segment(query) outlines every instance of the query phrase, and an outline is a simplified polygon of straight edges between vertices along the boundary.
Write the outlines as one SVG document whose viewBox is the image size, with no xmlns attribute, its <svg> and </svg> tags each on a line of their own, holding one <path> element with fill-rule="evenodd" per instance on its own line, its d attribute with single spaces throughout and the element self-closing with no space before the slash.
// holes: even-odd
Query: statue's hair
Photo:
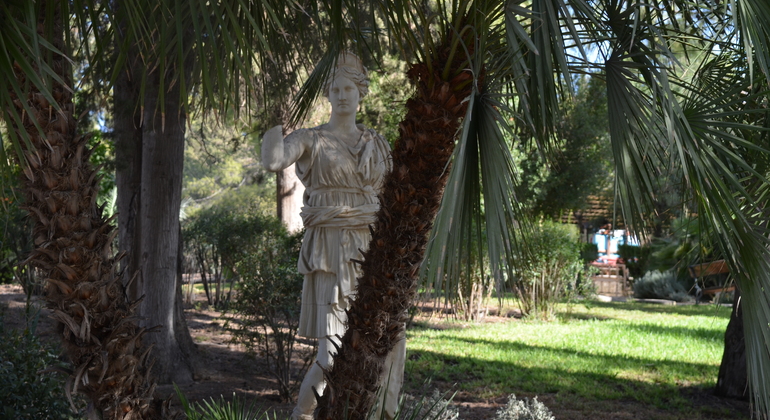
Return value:
<svg viewBox="0 0 770 420">
<path fill-rule="evenodd" d="M 363 68 L 363 72 L 355 68 L 347 66 L 342 67 L 337 67 L 332 70 L 323 87 L 323 95 L 328 98 L 331 85 L 336 77 L 341 75 L 348 78 L 357 86 L 359 93 L 359 103 L 368 93 L 369 79 L 365 68 Z"/>
</svg>

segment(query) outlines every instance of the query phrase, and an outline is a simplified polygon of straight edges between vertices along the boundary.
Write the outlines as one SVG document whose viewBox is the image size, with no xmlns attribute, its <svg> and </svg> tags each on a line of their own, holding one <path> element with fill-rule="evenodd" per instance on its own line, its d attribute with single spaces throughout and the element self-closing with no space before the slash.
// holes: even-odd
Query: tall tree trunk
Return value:
<svg viewBox="0 0 770 420">
<path fill-rule="evenodd" d="M 155 280 L 154 272 L 141 270 L 143 262 L 154 261 L 160 256 L 146 250 L 145 244 L 152 243 L 165 234 L 161 231 L 151 231 L 148 238 L 142 226 L 146 222 L 147 212 L 141 213 L 141 204 L 147 193 L 145 186 L 151 184 L 153 178 L 146 178 L 148 170 L 144 164 L 145 145 L 144 137 L 150 120 L 141 120 L 152 114 L 145 103 L 145 115 L 139 110 L 140 92 L 138 81 L 138 53 L 130 48 L 124 71 L 120 73 L 113 89 L 114 101 L 114 137 L 116 152 L 116 172 L 119 237 L 119 249 L 128 256 L 121 261 L 122 281 L 129 285 L 127 293 L 130 299 L 138 299 L 144 296 L 158 296 L 157 288 L 164 289 L 165 293 L 159 294 L 174 303 L 172 321 L 157 322 L 163 317 L 154 316 L 155 324 L 146 323 L 148 328 L 159 326 L 174 337 L 180 351 L 155 355 L 161 359 L 154 366 L 170 365 L 173 369 L 179 363 L 177 378 L 164 374 L 159 379 L 165 383 L 169 382 L 186 383 L 192 379 L 192 369 L 188 366 L 195 366 L 197 359 L 195 347 L 185 321 L 179 289 L 181 271 L 176 263 L 173 274 L 160 281 Z M 177 227 L 176 238 L 165 238 L 166 244 L 181 240 L 178 220 L 179 204 L 176 209 L 157 204 L 149 214 L 155 218 L 175 218 Z M 174 138 L 178 145 L 184 138 L 184 118 L 166 123 L 177 125 L 178 129 L 160 127 L 163 121 L 160 117 L 154 124 L 163 137 L 167 133 Z M 177 189 L 181 192 L 181 173 L 183 161 L 178 161 L 169 165 L 174 168 L 174 182 L 178 182 Z M 178 115 L 179 104 L 176 96 L 166 103 L 168 114 Z M 154 89 L 150 86 L 146 93 L 154 108 L 157 92 L 157 82 Z M 157 309 L 142 305 L 139 309 L 141 317 L 150 319 L 145 312 Z M 182 257 L 178 248 L 166 258 L 173 258 L 177 261 Z M 179 159 L 178 151 L 176 155 L 156 156 L 162 159 Z M 174 296 L 168 296 L 167 286 L 175 288 Z M 170 94 L 178 95 L 178 89 Z M 150 83 L 158 80 L 149 78 Z"/>
<path fill-rule="evenodd" d="M 276 173 L 276 185 L 277 195 L 276 199 L 277 209 L 277 216 L 287 228 L 290 233 L 295 233 L 299 231 L 303 228 L 303 223 L 300 215 L 300 211 L 303 204 L 304 186 L 296 175 L 295 166 L 293 163 L 292 165 Z"/>
<path fill-rule="evenodd" d="M 467 108 L 465 100 L 471 93 L 471 73 L 463 70 L 465 54 L 456 54 L 451 67 L 457 75 L 453 80 L 442 80 L 438 70 L 433 75 L 425 64 L 416 64 L 406 73 L 416 87 L 415 95 L 406 103 L 407 113 L 399 127 L 400 135 L 392 154 L 393 170 L 386 176 L 370 244 L 362 263 L 363 273 L 356 290 L 356 297 L 348 312 L 348 328 L 330 371 L 324 372 L 327 383 L 323 396 L 319 400 L 319 419 L 343 419 L 347 410 L 350 419 L 364 419 L 374 402 L 387 355 L 402 338 L 408 309 L 413 303 L 417 286 L 417 274 L 424 255 L 428 234 L 438 209 L 448 175 L 446 168 L 453 151 L 457 133 Z M 443 69 L 449 60 L 449 43 L 445 43 L 445 48 L 438 47 L 439 55 L 433 62 L 433 69 Z"/>
<path fill-rule="evenodd" d="M 735 297 L 730 320 L 725 333 L 725 343 L 723 356 L 720 367 L 716 387 L 714 391 L 716 395 L 724 397 L 742 399 L 748 399 L 748 383 L 744 332 L 743 327 L 743 315 L 742 306 L 740 303 L 740 296 L 739 287 L 735 288 Z"/>
<path fill-rule="evenodd" d="M 177 269 L 175 289 L 174 316 L 173 327 L 176 340 L 183 355 L 183 360 L 190 368 L 190 379 L 196 379 L 196 374 L 201 368 L 199 355 L 197 351 L 197 347 L 189 331 L 184 312 L 184 307 L 182 286 L 183 284 L 184 242 L 182 236 L 181 224 L 180 223 L 178 236 L 177 265 Z"/>
<path fill-rule="evenodd" d="M 138 109 L 139 99 L 139 88 L 133 78 L 132 65 L 134 61 L 134 55 L 127 60 L 126 70 L 120 72 L 113 88 L 113 128 L 113 138 L 115 145 L 118 224 L 119 233 L 118 238 L 119 251 L 126 253 L 126 257 L 121 261 L 121 270 L 124 284 L 128 284 L 128 295 L 132 300 L 141 297 L 140 282 L 133 277 L 139 272 L 139 258 L 141 251 L 138 235 L 141 221 L 139 213 L 142 159 L 142 139 L 141 114 Z"/>
<path fill-rule="evenodd" d="M 134 313 L 135 303 L 128 300 L 116 271 L 119 258 L 112 255 L 112 241 L 116 233 L 96 205 L 98 177 L 88 160 L 87 138 L 76 135 L 70 68 L 65 58 L 54 54 L 51 65 L 67 86 L 52 82 L 51 91 L 61 111 L 57 111 L 32 87 L 25 98 L 16 98 L 17 113 L 25 113 L 24 127 L 8 127 L 15 130 L 24 130 L 28 133 L 33 149 L 24 151 L 29 167 L 25 167 L 27 198 L 27 206 L 35 223 L 34 236 L 35 249 L 29 258 L 30 262 L 41 270 L 46 281 L 46 302 L 58 324 L 65 351 L 74 368 L 67 392 L 81 392 L 91 400 L 95 410 L 108 419 L 150 419 L 164 416 L 162 404 L 151 399 L 155 385 L 149 374 L 149 352 L 141 349 L 141 341 L 145 331 L 136 326 Z M 41 35 L 61 51 L 65 51 L 63 18 L 57 0 L 37 3 Z M 20 86 L 25 86 L 26 75 L 17 64 L 16 75 Z M 22 100 L 34 111 L 29 114 L 23 112 Z M 51 12 L 54 22 L 45 22 L 46 11 Z M 42 129 L 42 136 L 31 120 L 36 119 Z M 42 29 L 53 27 L 53 34 L 43 34 Z"/>
<path fill-rule="evenodd" d="M 150 328 L 161 326 L 159 330 L 147 338 L 148 343 L 154 344 L 154 353 L 160 362 L 155 364 L 154 371 L 161 383 L 187 383 L 192 381 L 192 366 L 187 356 L 193 349 L 183 349 L 177 337 L 177 328 L 182 326 L 175 318 L 175 305 L 177 301 L 180 231 L 179 216 L 184 156 L 184 138 L 186 118 L 182 110 L 178 83 L 165 93 L 165 114 L 157 102 L 161 75 L 151 74 L 146 85 L 142 132 L 141 181 L 139 209 L 141 254 L 140 288 L 144 295 L 140 311 L 145 327 Z"/>
<path fill-rule="evenodd" d="M 305 188 L 296 174 L 296 166 L 293 164 L 276 173 L 276 215 L 290 233 L 296 233 L 304 227 L 300 214 Z M 284 94 L 284 86 L 293 86 L 295 77 L 288 76 L 294 74 L 272 64 L 268 64 L 268 72 L 279 76 L 275 86 L 279 96 Z M 289 112 L 284 106 L 277 106 L 269 116 L 267 126 L 272 127 L 284 123 Z M 285 137 L 293 131 L 293 127 L 284 126 L 282 131 Z"/>
</svg>

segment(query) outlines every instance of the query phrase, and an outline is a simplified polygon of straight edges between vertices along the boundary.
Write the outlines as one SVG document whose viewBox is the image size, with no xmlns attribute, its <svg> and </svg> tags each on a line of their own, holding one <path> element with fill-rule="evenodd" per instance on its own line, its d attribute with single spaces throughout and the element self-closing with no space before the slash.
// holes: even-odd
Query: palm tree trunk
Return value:
<svg viewBox="0 0 770 420">
<path fill-rule="evenodd" d="M 136 303 L 128 300 L 116 269 L 119 258 L 114 256 L 111 245 L 116 232 L 96 204 L 98 177 L 88 160 L 87 137 L 76 135 L 70 66 L 62 56 L 53 56 L 51 65 L 67 86 L 51 81 L 52 96 L 57 100 L 60 111 L 46 101 L 40 93 L 31 88 L 25 97 L 15 99 L 17 111 L 22 113 L 24 100 L 34 112 L 25 115 L 24 127 L 10 127 L 16 131 L 25 130 L 29 136 L 32 148 L 26 148 L 25 186 L 27 193 L 27 207 L 34 222 L 34 250 L 29 258 L 30 263 L 39 268 L 47 282 L 45 294 L 47 305 L 52 311 L 63 340 L 63 346 L 73 366 L 73 372 L 67 385 L 67 392 L 81 392 L 91 400 L 95 409 L 107 419 L 146 419 L 162 417 L 162 404 L 152 400 L 154 382 L 148 374 L 150 362 L 149 352 L 141 349 L 141 339 L 145 332 L 136 325 L 134 315 Z M 57 1 L 50 0 L 38 6 L 40 34 L 61 51 L 65 51 L 63 18 Z M 53 34 L 44 34 L 46 8 L 54 8 Z M 20 86 L 25 86 L 25 75 L 17 65 L 16 77 Z M 33 120 L 37 120 L 43 132 L 34 127 Z"/>
<path fill-rule="evenodd" d="M 319 398 L 318 419 L 344 419 L 346 410 L 350 419 L 363 419 L 374 402 L 387 355 L 402 338 L 408 311 L 415 297 L 419 267 L 424 255 L 428 235 L 439 206 L 448 175 L 447 165 L 452 154 L 459 127 L 467 108 L 465 100 L 471 93 L 472 74 L 463 70 L 465 54 L 457 54 L 452 63 L 453 74 L 458 75 L 451 80 L 442 80 L 439 72 L 448 62 L 449 52 L 449 47 L 437 49 L 439 57 L 432 63 L 435 74 L 423 62 L 415 65 L 406 73 L 416 87 L 416 94 L 406 103 L 407 113 L 399 127 L 400 135 L 392 154 L 393 171 L 386 176 L 380 199 L 381 207 L 372 231 L 372 239 L 362 263 L 363 274 L 358 283 L 356 297 L 348 312 L 348 328 L 330 371 L 325 372 L 327 385 L 323 396 Z"/>
</svg>

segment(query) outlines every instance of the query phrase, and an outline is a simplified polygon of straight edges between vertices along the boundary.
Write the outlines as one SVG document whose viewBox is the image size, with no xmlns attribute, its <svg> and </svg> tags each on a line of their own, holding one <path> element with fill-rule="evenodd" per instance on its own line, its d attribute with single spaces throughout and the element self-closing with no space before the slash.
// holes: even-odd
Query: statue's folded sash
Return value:
<svg viewBox="0 0 770 420">
<path fill-rule="evenodd" d="M 375 214 L 379 208 L 379 204 L 376 202 L 353 207 L 349 206 L 303 206 L 300 213 L 305 227 L 331 227 L 347 229 L 357 229 L 366 228 L 375 221 Z M 347 188 L 336 188 L 332 191 L 343 193 L 360 193 L 374 196 L 373 188 L 366 186 L 370 188 L 363 189 Z M 315 190 L 312 194 L 320 194 L 326 192 L 323 190 Z"/>
</svg>

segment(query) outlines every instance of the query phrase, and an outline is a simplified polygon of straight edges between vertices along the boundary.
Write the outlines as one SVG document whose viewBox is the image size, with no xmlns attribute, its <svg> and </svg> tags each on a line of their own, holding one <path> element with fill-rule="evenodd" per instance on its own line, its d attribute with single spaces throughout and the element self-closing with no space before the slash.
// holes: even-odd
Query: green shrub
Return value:
<svg viewBox="0 0 770 420">
<path fill-rule="evenodd" d="M 436 388 L 431 395 L 420 398 L 416 398 L 406 394 L 403 395 L 399 405 L 398 412 L 396 418 L 404 420 L 459 420 L 459 410 L 455 407 L 451 405 L 451 398 L 445 399 L 446 394 L 439 392 Z"/>
<path fill-rule="evenodd" d="M 633 286 L 635 298 L 648 298 L 673 300 L 678 302 L 692 300 L 685 289 L 677 279 L 676 273 L 672 270 L 662 272 L 655 270 L 646 273 L 643 277 L 636 279 Z"/>
<path fill-rule="evenodd" d="M 32 223 L 26 211 L 22 209 L 24 202 L 19 200 L 19 191 L 12 186 L 18 182 L 17 176 L 3 179 L 4 174 L 0 174 L 0 185 L 5 186 L 0 190 L 0 203 L 0 284 L 10 284 L 18 280 L 26 292 L 28 288 L 26 282 L 29 278 L 30 268 L 26 265 L 20 265 L 27 257 L 32 248 Z"/>
<path fill-rule="evenodd" d="M 183 226 L 183 237 L 187 259 L 192 262 L 194 272 L 200 273 L 203 286 L 209 304 L 219 309 L 226 309 L 231 300 L 234 283 L 238 281 L 239 273 L 236 267 L 241 260 L 248 257 L 253 248 L 259 248 L 263 236 L 283 229 L 280 221 L 276 218 L 263 215 L 258 208 L 231 197 L 231 200 L 223 200 L 215 205 L 197 211 L 186 219 Z"/>
<path fill-rule="evenodd" d="M 17 420 L 66 419 L 72 418 L 73 414 L 64 394 L 65 379 L 60 376 L 50 373 L 39 373 L 43 370 L 61 364 L 50 347 L 41 343 L 29 328 L 23 331 L 7 330 L 2 324 L 3 316 L 0 311 L 0 418 Z"/>
<path fill-rule="evenodd" d="M 517 277 L 514 282 L 514 287 L 518 295 L 521 308 L 523 314 L 548 319 L 553 315 L 554 304 L 563 298 L 568 292 L 577 290 L 577 281 L 583 269 L 583 263 L 580 256 L 581 246 L 578 240 L 577 228 L 573 225 L 569 225 L 547 221 L 535 227 L 529 232 L 525 234 L 523 240 L 527 245 L 527 250 L 518 255 L 515 262 Z"/>
<path fill-rule="evenodd" d="M 639 246 L 623 244 L 618 246 L 618 252 L 619 256 L 623 261 L 629 271 L 629 275 L 637 279 L 647 272 L 647 268 L 650 262 L 650 256 L 652 249 L 647 246 Z"/>
<path fill-rule="evenodd" d="M 284 420 L 287 416 L 280 416 L 275 412 L 271 412 L 261 407 L 256 407 L 253 403 L 248 405 L 234 394 L 231 401 L 227 401 L 221 396 L 217 399 L 211 398 L 202 402 L 191 403 L 180 389 L 175 386 L 176 393 L 180 400 L 185 415 L 188 420 Z M 439 391 L 434 390 L 432 396 L 419 399 L 403 394 L 394 420 L 459 420 L 459 412 L 456 408 L 450 405 L 451 398 L 447 401 Z M 384 414 L 377 418 L 377 407 L 375 404 L 369 412 L 365 420 L 384 420 Z"/>
<path fill-rule="evenodd" d="M 583 243 L 581 246 L 580 256 L 584 263 L 591 263 L 599 258 L 598 245 L 593 243 Z"/>
<path fill-rule="evenodd" d="M 242 401 L 234 393 L 232 401 L 226 401 L 221 395 L 219 399 L 211 398 L 202 402 L 194 403 L 190 403 L 186 397 L 178 387 L 174 385 L 176 393 L 180 400 L 185 415 L 187 420 L 270 420 L 270 416 L 267 410 L 255 407 L 253 403 L 249 405 Z M 277 420 L 277 416 L 272 417 Z"/>
<path fill-rule="evenodd" d="M 217 399 L 212 398 L 196 403 L 191 403 L 180 389 L 175 386 L 176 393 L 180 400 L 185 416 L 189 420 L 283 420 L 286 416 L 279 416 L 275 411 L 271 414 L 268 410 L 261 407 L 256 407 L 253 403 L 248 405 L 234 394 L 232 400 L 228 401 L 221 397 Z M 406 394 L 402 395 L 394 420 L 459 420 L 459 412 L 457 408 L 451 405 L 451 396 L 448 400 L 438 390 L 434 390 L 432 396 L 416 398 Z M 375 403 L 366 416 L 366 420 L 383 420 L 386 415 L 382 412 L 377 416 L 378 408 Z M 533 420 L 549 420 L 546 418 L 534 417 Z M 503 420 L 509 420 L 506 416 Z M 529 419 L 528 416 L 521 419 Z"/>
<path fill-rule="evenodd" d="M 495 420 L 555 420 L 555 418 L 546 406 L 535 398 L 531 400 L 526 398 L 522 401 L 516 399 L 515 395 L 511 395 L 506 406 L 502 408 L 496 413 Z"/>
<path fill-rule="evenodd" d="M 175 386 L 176 392 L 180 400 L 187 419 L 192 420 L 257 420 L 284 419 L 275 413 L 271 416 L 269 412 L 265 409 L 246 404 L 234 394 L 232 401 L 227 401 L 223 398 L 206 400 L 201 403 L 190 403 L 179 388 Z M 459 420 L 459 412 L 457 408 L 451 405 L 452 398 L 444 399 L 445 395 L 436 390 L 430 396 L 418 398 L 405 394 L 401 397 L 398 409 L 394 420 Z M 512 393 L 509 397 L 507 405 L 497 411 L 494 420 L 556 420 L 550 410 L 536 398 L 519 400 Z M 366 417 L 367 420 L 383 420 L 376 416 L 377 408 L 375 404 Z"/>
<path fill-rule="evenodd" d="M 282 230 L 264 232 L 260 237 L 259 246 L 252 247 L 235 266 L 241 277 L 242 282 L 238 297 L 232 306 L 232 311 L 241 317 L 237 321 L 233 318 L 227 325 L 236 325 L 231 329 L 235 341 L 244 345 L 251 352 L 259 354 L 267 361 L 269 370 L 278 382 L 280 398 L 285 401 L 292 401 L 294 392 L 298 389 L 305 372 L 312 361 L 314 349 L 310 348 L 301 349 L 298 345 L 297 334 L 301 306 L 300 301 L 304 277 L 297 271 L 297 263 L 302 233 L 290 236 Z M 291 360 L 297 356 L 304 362 L 296 364 Z"/>
</svg>

